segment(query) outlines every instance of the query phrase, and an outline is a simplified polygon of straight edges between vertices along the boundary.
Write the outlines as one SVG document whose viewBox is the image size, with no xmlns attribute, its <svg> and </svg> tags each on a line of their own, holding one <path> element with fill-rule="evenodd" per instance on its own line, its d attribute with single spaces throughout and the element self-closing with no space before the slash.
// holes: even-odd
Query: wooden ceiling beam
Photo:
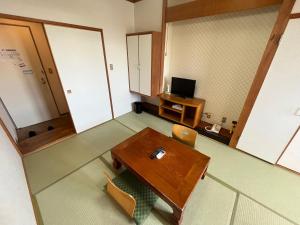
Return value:
<svg viewBox="0 0 300 225">
<path fill-rule="evenodd" d="M 166 22 L 172 22 L 189 19 L 200 17 L 209 16 L 225 13 L 229 13 L 239 11 L 260 8 L 280 4 L 284 1 L 282 0 L 196 0 L 194 1 L 167 8 L 166 17 Z"/>
<path fill-rule="evenodd" d="M 133 3 L 135 3 L 140 1 L 142 0 L 126 0 Z"/>
</svg>

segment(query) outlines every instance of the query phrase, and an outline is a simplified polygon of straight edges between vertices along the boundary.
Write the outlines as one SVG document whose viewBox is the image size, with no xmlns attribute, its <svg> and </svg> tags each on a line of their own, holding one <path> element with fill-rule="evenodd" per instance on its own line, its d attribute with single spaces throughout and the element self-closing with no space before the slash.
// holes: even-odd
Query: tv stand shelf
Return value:
<svg viewBox="0 0 300 225">
<path fill-rule="evenodd" d="M 159 116 L 160 114 L 160 116 L 180 124 L 190 127 L 194 128 L 200 123 L 201 117 L 205 103 L 205 100 L 196 98 L 183 98 L 170 94 L 171 95 L 166 94 L 162 94 L 158 96 L 160 97 Z M 182 109 L 183 110 L 172 108 L 173 105 L 180 105 Z"/>
</svg>

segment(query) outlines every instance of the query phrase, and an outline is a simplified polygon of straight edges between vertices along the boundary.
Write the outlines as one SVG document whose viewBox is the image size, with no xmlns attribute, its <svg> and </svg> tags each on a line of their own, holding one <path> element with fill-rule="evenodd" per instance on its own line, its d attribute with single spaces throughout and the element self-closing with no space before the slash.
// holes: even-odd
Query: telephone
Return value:
<svg viewBox="0 0 300 225">
<path fill-rule="evenodd" d="M 214 124 L 212 127 L 208 126 L 205 127 L 205 130 L 209 132 L 217 133 L 217 135 L 220 131 L 222 127 L 220 127 L 222 126 L 218 124 Z"/>
</svg>

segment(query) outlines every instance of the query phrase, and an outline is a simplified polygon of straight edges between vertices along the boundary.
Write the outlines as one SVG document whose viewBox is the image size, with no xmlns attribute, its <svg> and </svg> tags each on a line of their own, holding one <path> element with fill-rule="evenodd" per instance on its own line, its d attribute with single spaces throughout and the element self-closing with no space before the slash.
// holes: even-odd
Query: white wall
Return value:
<svg viewBox="0 0 300 225">
<path fill-rule="evenodd" d="M 135 3 L 134 10 L 135 32 L 154 31 L 156 31 L 161 32 L 162 26 L 162 14 L 163 0 L 142 0 L 142 1 Z M 160 100 L 156 97 L 146 97 L 142 96 L 142 101 L 145 101 L 154 104 L 158 105 L 159 101 Z"/>
<path fill-rule="evenodd" d="M 35 225 L 36 223 L 33 209 L 28 188 L 27 185 L 23 167 L 21 158 L 5 133 L 1 125 L 0 126 L 0 225 Z"/>
<path fill-rule="evenodd" d="M 56 118 L 60 115 L 59 114 L 49 87 L 47 84 L 42 84 L 41 79 L 47 80 L 42 71 L 42 65 L 29 29 L 26 27 L 10 25 L 0 25 L 0 44 L 1 48 L 5 48 L 16 49 L 17 54 L 21 55 L 18 60 L 16 57 L 0 60 L 1 75 L 0 84 L 0 94 L 3 101 L 18 128 L 22 128 Z M 20 63 L 24 63 L 26 65 L 22 69 L 17 65 Z M 24 69 L 33 71 L 30 73 L 24 73 Z"/>
<path fill-rule="evenodd" d="M 162 18 L 162 8 L 163 0 L 143 0 L 136 3 L 135 2 L 134 9 L 135 30 L 135 32 L 152 31 L 156 31 L 161 32 Z"/>
<path fill-rule="evenodd" d="M 36 44 L 39 53 L 41 57 L 41 61 L 45 70 L 45 74 L 48 80 L 48 84 L 50 85 L 52 93 L 58 108 L 60 114 L 68 113 L 68 108 L 67 103 L 64 96 L 63 90 L 60 83 L 58 74 L 55 67 L 47 41 L 43 28 L 43 24 L 38 23 L 16 20 L 0 18 L 0 23 L 16 25 L 29 26 Z M 49 69 L 51 69 L 52 73 L 49 72 Z"/>
<path fill-rule="evenodd" d="M 11 119 L 6 110 L 4 105 L 3 104 L 1 100 L 0 101 L 0 118 L 4 124 L 15 141 L 17 141 L 18 138 L 17 135 L 16 129 L 12 121 L 11 120 Z"/>
<path fill-rule="evenodd" d="M 300 13 L 300 0 L 296 0 L 294 7 L 292 11 L 292 13 Z"/>
<path fill-rule="evenodd" d="M 227 117 L 226 128 L 231 128 L 231 121 L 238 119 L 262 56 L 277 16 L 278 7 L 271 7 L 267 8 L 200 18 L 176 22 L 169 24 L 167 34 L 167 56 L 165 59 L 165 82 L 170 83 L 171 77 L 175 76 L 197 80 L 196 86 L 195 97 L 206 99 L 205 112 L 213 113 L 211 119 L 203 118 L 203 120 L 212 123 L 220 123 L 223 117 Z"/>
<path fill-rule="evenodd" d="M 126 33 L 134 32 L 134 4 L 124 0 L 78 0 L 74 1 L 70 0 L 49 0 L 45 1 L 33 0 L 2 0 L 0 3 L 0 12 L 3 13 L 22 16 L 69 23 L 95 27 L 103 29 L 106 52 L 107 62 L 114 65 L 114 70 L 109 72 L 109 73 L 115 117 L 131 111 L 131 102 L 140 98 L 130 94 L 128 86 L 128 74 L 126 48 Z"/>
</svg>

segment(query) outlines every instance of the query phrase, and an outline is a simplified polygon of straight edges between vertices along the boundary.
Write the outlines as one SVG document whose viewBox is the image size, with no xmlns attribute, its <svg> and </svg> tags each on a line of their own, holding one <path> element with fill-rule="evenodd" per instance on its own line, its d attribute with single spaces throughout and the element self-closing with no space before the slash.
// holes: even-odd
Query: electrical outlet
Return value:
<svg viewBox="0 0 300 225">
<path fill-rule="evenodd" d="M 113 70 L 114 69 L 113 64 L 109 64 L 110 71 L 111 70 Z"/>
<path fill-rule="evenodd" d="M 203 118 L 205 115 L 207 119 L 210 119 L 212 117 L 212 113 L 210 113 L 206 112 L 202 114 Z"/>
<path fill-rule="evenodd" d="M 222 123 L 226 123 L 227 121 L 227 117 L 222 117 Z"/>
</svg>

